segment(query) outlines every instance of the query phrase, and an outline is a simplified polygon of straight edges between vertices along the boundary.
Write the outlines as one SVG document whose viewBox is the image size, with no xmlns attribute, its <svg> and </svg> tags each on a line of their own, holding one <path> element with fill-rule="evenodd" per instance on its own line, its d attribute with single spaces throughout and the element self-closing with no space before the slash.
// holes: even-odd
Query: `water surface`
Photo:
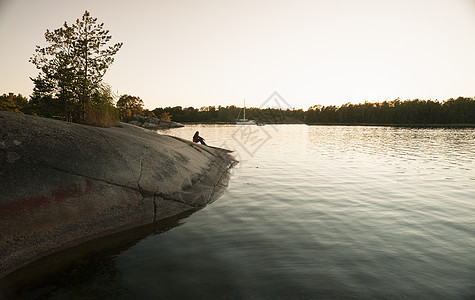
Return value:
<svg viewBox="0 0 475 300">
<path fill-rule="evenodd" d="M 414 129 L 408 128 L 281 125 L 274 126 L 194 125 L 171 130 L 164 133 L 190 139 L 198 129 L 208 144 L 233 149 L 241 163 L 234 168 L 229 187 L 225 194 L 213 204 L 181 221 L 182 225 L 164 233 L 149 235 L 110 254 L 102 254 L 85 262 L 83 267 L 68 270 L 35 286 L 25 287 L 21 297 L 26 298 L 42 295 L 49 299 L 87 299 L 91 298 L 130 299 L 222 298 L 227 299 L 301 299 L 330 298 L 353 299 L 475 299 L 475 129 Z"/>
</svg>

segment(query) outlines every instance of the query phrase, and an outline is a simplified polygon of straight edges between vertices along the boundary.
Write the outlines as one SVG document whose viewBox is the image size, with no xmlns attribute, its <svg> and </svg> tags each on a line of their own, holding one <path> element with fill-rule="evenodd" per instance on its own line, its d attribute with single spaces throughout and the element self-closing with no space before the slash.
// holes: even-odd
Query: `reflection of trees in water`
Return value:
<svg viewBox="0 0 475 300">
<path fill-rule="evenodd" d="M 14 272 L 1 280 L 2 293 L 8 297 L 17 298 L 40 299 L 54 297 L 66 298 L 79 295 L 89 298 L 108 298 L 124 294 L 125 290 L 121 284 L 122 273 L 116 268 L 115 258 L 122 252 L 132 247 L 149 235 L 160 234 L 183 224 L 183 221 L 197 210 L 190 210 L 174 216 L 149 224 L 93 240 L 40 259 Z"/>
</svg>

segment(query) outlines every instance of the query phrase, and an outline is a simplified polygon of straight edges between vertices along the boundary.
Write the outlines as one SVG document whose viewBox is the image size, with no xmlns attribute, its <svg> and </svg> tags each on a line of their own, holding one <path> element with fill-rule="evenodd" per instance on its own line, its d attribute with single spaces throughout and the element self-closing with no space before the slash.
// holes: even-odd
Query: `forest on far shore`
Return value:
<svg viewBox="0 0 475 300">
<path fill-rule="evenodd" d="M 255 108 L 246 108 L 246 118 L 267 124 L 302 123 L 308 124 L 383 125 L 456 125 L 475 126 L 475 98 L 460 97 L 456 99 L 449 99 L 443 102 L 419 99 L 402 101 L 398 99 L 390 101 L 371 103 L 353 104 L 349 103 L 339 106 L 329 106 L 315 105 L 305 111 L 301 109 Z M 154 117 L 184 123 L 235 123 L 238 118 L 243 118 L 243 108 L 234 106 L 209 106 L 198 108 L 177 106 L 173 107 L 157 108 L 153 110 L 143 109 L 144 103 L 138 96 L 122 95 L 118 101 L 111 106 L 122 121 L 135 116 Z M 9 93 L 0 96 L 0 110 L 7 110 L 64 120 L 60 110 L 54 109 L 57 104 L 53 101 L 46 102 L 41 105 L 18 94 Z"/>
<path fill-rule="evenodd" d="M 307 111 L 300 109 L 254 108 L 246 108 L 246 118 L 265 123 L 295 123 L 318 124 L 362 124 L 401 125 L 427 125 L 448 124 L 471 125 L 475 124 L 475 98 L 460 97 L 456 99 L 449 99 L 443 102 L 419 99 L 402 101 L 398 99 L 391 101 L 378 102 L 374 103 L 367 102 L 360 104 L 353 104 L 349 103 L 339 106 L 326 106 L 318 105 L 310 107 Z M 234 123 L 239 118 L 243 117 L 242 108 L 234 106 L 218 107 L 211 106 L 198 108 L 176 106 L 174 107 L 157 108 L 152 111 L 157 117 L 165 113 L 170 115 L 172 120 L 177 122 L 218 123 Z"/>
</svg>

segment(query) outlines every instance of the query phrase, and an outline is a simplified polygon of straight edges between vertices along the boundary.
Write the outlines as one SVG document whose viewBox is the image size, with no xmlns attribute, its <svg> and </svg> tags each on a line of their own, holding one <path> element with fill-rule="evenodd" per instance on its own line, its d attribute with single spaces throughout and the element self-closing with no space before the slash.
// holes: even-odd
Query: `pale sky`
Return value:
<svg viewBox="0 0 475 300">
<path fill-rule="evenodd" d="M 114 42 L 124 42 L 104 80 L 120 93 L 142 97 L 147 109 L 180 105 L 184 107 L 242 105 L 245 98 L 247 107 L 259 107 L 276 90 L 291 107 L 307 109 L 311 105 L 339 105 L 349 102 L 379 101 L 401 99 L 445 99 L 461 96 L 475 97 L 475 0 L 291 0 L 287 1 L 243 0 L 236 1 L 218 0 L 191 1 L 187 0 L 154 1 L 136 0 L 80 0 L 0 0 L 0 94 L 12 92 L 28 96 L 32 93 L 33 85 L 29 77 L 36 77 L 38 71 L 28 60 L 33 55 L 36 45 L 45 46 L 44 35 L 46 29 L 57 29 L 66 21 L 71 24 L 87 10 L 110 30 Z"/>
</svg>

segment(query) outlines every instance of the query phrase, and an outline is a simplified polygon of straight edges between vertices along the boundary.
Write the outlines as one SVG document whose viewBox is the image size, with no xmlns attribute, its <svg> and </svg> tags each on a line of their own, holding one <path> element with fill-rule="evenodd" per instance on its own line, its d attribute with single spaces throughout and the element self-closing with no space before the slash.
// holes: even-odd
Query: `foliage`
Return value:
<svg viewBox="0 0 475 300">
<path fill-rule="evenodd" d="M 198 109 L 192 107 L 182 108 L 180 105 L 175 107 L 157 108 L 153 111 L 157 116 L 161 116 L 166 113 L 166 114 L 170 115 L 172 120 L 178 122 L 189 122 L 234 123 L 239 117 L 242 118 L 243 114 L 243 109 L 235 106 L 218 107 L 210 106 L 202 107 Z M 255 108 L 246 108 L 246 118 L 268 123 L 301 123 L 304 121 L 305 113 L 303 110 L 286 110 L 270 108 L 263 109 Z"/>
<path fill-rule="evenodd" d="M 7 94 L 4 94 L 0 96 L 0 111 L 8 111 L 21 113 L 22 108 L 26 106 L 28 103 L 27 99 L 20 94 L 16 95 L 12 93 Z"/>
<path fill-rule="evenodd" d="M 442 102 L 418 99 L 402 101 L 398 99 L 374 103 L 352 104 L 348 103 L 341 106 L 324 106 L 318 105 L 311 107 L 306 111 L 300 110 L 286 110 L 271 108 L 246 108 L 246 118 L 266 123 L 300 123 L 304 122 L 308 124 L 392 124 L 396 125 L 427 124 L 475 124 L 475 98 L 466 98 L 460 97 Z M 234 106 L 220 107 L 209 106 L 199 108 L 175 106 L 175 107 L 156 108 L 153 112 L 158 116 L 165 114 L 171 115 L 173 120 L 178 122 L 225 123 L 235 123 L 239 116 L 242 117 L 242 108 Z"/>
<path fill-rule="evenodd" d="M 103 127 L 117 126 L 119 123 L 119 116 L 118 109 L 114 105 L 114 96 L 110 86 L 104 84 L 99 87 L 91 97 L 91 102 L 86 108 L 85 120 L 87 124 Z"/>
<path fill-rule="evenodd" d="M 310 108 L 306 114 L 306 123 L 315 124 L 400 124 L 406 125 L 453 124 L 475 124 L 475 98 L 466 98 L 460 97 L 456 99 L 450 99 L 444 102 L 428 100 L 418 100 L 420 99 L 401 101 L 398 99 L 391 101 L 385 101 L 381 103 L 372 103 L 366 102 L 363 104 L 345 104 L 340 107 L 332 106 L 315 106 Z"/>
<path fill-rule="evenodd" d="M 125 95 L 120 96 L 119 100 L 118 100 L 116 105 L 119 110 L 120 118 L 121 120 L 128 117 L 142 115 L 143 109 L 143 100 L 139 97 L 125 94 Z"/>
<path fill-rule="evenodd" d="M 146 109 L 144 110 L 143 111 L 143 116 L 146 117 L 152 117 L 156 118 L 156 115 L 151 111 L 147 109 Z"/>
<path fill-rule="evenodd" d="M 47 30 L 44 37 L 49 46 L 43 47 L 37 46 L 35 53 L 30 60 L 40 71 L 39 75 L 32 79 L 35 86 L 31 99 L 37 107 L 40 116 L 58 117 L 68 121 L 84 123 L 91 119 L 86 113 L 98 110 L 99 106 L 92 109 L 95 104 L 94 95 L 101 90 L 102 78 L 114 60 L 114 55 L 121 49 L 122 43 L 117 43 L 112 46 L 106 46 L 111 39 L 109 31 L 104 29 L 104 23 L 98 24 L 97 19 L 90 16 L 86 10 L 81 19 L 77 19 L 74 24 L 69 25 L 65 22 L 62 27 L 53 31 Z"/>
<path fill-rule="evenodd" d="M 169 113 L 165 112 L 164 111 L 161 115 L 160 113 L 159 119 L 161 119 L 167 121 L 171 121 L 172 117 Z"/>
</svg>

